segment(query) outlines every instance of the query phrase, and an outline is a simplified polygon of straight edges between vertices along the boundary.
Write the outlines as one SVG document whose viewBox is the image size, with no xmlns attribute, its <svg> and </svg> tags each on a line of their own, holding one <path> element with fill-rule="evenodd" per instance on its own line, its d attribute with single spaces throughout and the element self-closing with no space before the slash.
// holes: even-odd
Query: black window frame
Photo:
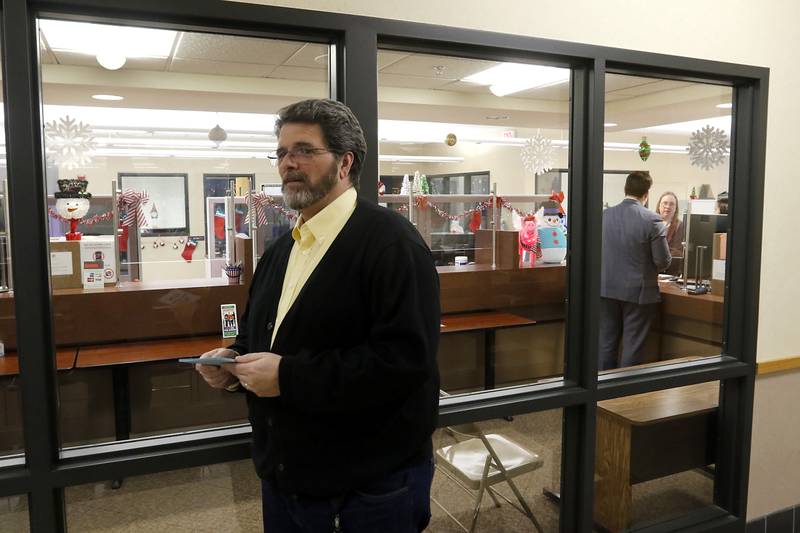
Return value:
<svg viewBox="0 0 800 533">
<path fill-rule="evenodd" d="M 363 174 L 378 176 L 377 57 L 378 47 L 497 60 L 534 62 L 572 68 L 569 159 L 570 225 L 565 373 L 563 382 L 525 386 L 443 399 L 440 406 L 440 426 L 563 407 L 561 532 L 591 531 L 596 407 L 599 400 L 709 381 L 721 381 L 715 502 L 717 506 L 646 530 L 671 531 L 683 526 L 722 531 L 743 530 L 746 509 L 756 350 L 769 69 L 757 67 L 505 34 L 359 16 L 210 0 L 19 0 L 4 0 L 2 7 L 2 43 L 8 165 L 14 261 L 27 267 L 15 277 L 15 290 L 27 296 L 16 300 L 18 344 L 22 390 L 25 466 L 0 469 L 0 497 L 28 493 L 31 532 L 65 531 L 64 487 L 80 484 L 246 458 L 249 439 L 237 433 L 174 443 L 167 438 L 144 442 L 137 447 L 61 459 L 48 250 L 36 18 L 45 17 L 271 38 L 289 38 L 333 44 L 329 72 L 331 97 L 349 104 L 362 123 L 369 147 Z M 633 369 L 598 378 L 595 354 L 599 308 L 599 270 L 602 193 L 605 73 L 609 72 L 729 85 L 734 91 L 731 173 L 731 233 L 727 254 L 737 257 L 726 272 L 724 342 L 721 356 L 657 369 Z M 362 180 L 360 196 L 377 202 L 377 180 Z"/>
</svg>

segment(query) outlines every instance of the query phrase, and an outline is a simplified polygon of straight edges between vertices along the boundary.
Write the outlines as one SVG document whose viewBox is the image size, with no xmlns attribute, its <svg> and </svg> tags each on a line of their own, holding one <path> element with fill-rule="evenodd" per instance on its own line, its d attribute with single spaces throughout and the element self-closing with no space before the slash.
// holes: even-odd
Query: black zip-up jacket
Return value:
<svg viewBox="0 0 800 533">
<path fill-rule="evenodd" d="M 231 348 L 240 353 L 271 351 L 283 356 L 279 368 L 280 397 L 260 399 L 248 391 L 249 418 L 253 429 L 253 457 L 259 477 L 272 480 L 282 492 L 322 498 L 343 495 L 395 470 L 429 459 L 438 408 L 439 375 L 436 361 L 440 324 L 439 281 L 429 248 L 413 226 L 400 215 L 359 198 L 355 210 L 301 290 L 279 328 L 271 350 L 269 346 L 293 239 L 289 232 L 279 238 L 264 252 L 252 281 L 247 309 L 240 322 L 240 333 Z"/>
</svg>

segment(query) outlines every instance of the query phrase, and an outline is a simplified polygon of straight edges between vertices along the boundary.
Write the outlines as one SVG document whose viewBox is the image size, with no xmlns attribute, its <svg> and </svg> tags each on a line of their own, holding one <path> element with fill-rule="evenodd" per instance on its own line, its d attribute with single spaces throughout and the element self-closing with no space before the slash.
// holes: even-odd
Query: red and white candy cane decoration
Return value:
<svg viewBox="0 0 800 533">
<path fill-rule="evenodd" d="M 278 211 L 290 221 L 296 220 L 296 214 L 294 211 L 287 209 L 282 205 L 276 202 L 273 197 L 262 191 L 252 195 L 252 203 L 256 216 L 257 224 L 262 227 L 268 223 L 266 211 L 267 207 Z M 249 212 L 245 218 L 245 223 L 250 223 Z"/>
<path fill-rule="evenodd" d="M 122 226 L 132 226 L 135 220 L 140 228 L 147 226 L 148 221 L 143 211 L 142 206 L 150 201 L 148 195 L 145 191 L 138 191 L 131 189 L 125 189 L 117 198 L 117 206 L 120 212 L 126 212 L 121 221 Z"/>
</svg>

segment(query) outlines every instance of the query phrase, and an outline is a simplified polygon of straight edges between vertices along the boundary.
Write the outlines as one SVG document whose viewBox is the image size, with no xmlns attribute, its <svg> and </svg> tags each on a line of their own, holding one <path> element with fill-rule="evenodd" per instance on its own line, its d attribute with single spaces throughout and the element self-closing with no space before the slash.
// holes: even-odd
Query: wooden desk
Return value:
<svg viewBox="0 0 800 533">
<path fill-rule="evenodd" d="M 476 312 L 442 315 L 440 334 L 451 334 L 478 331 L 484 332 L 484 390 L 493 389 L 495 385 L 495 363 L 496 359 L 495 344 L 495 332 L 500 329 L 506 329 L 534 325 L 536 321 L 510 313 L 495 311 Z"/>
<path fill-rule="evenodd" d="M 198 356 L 207 351 L 232 344 L 233 339 L 222 339 L 220 335 L 172 339 L 166 339 L 86 347 L 80 348 L 76 360 L 75 368 L 111 367 L 114 410 L 115 435 L 117 440 L 126 440 L 130 438 L 131 426 L 131 411 L 129 367 L 133 365 L 178 359 L 182 357 Z M 121 480 L 114 480 L 112 485 L 115 489 L 121 487 Z"/>
<path fill-rule="evenodd" d="M 70 348 L 60 348 L 56 350 L 56 366 L 57 370 L 72 370 L 76 361 L 77 348 L 72 347 Z M 15 376 L 19 374 L 19 362 L 17 352 L 10 352 L 0 358 L 0 376 Z"/>
<path fill-rule="evenodd" d="M 714 438 L 719 392 L 719 382 L 712 382 L 602 401 L 598 403 L 597 418 L 594 520 L 598 524 L 613 533 L 631 527 L 632 505 L 632 485 L 641 482 L 708 465 L 714 462 Z"/>
<path fill-rule="evenodd" d="M 198 356 L 205 352 L 213 349 L 227 346 L 233 343 L 233 339 L 222 339 L 220 335 L 184 338 L 155 340 L 85 347 L 80 348 L 77 357 L 76 368 L 89 368 L 103 366 L 128 365 L 134 364 L 177 359 L 183 357 Z"/>
</svg>

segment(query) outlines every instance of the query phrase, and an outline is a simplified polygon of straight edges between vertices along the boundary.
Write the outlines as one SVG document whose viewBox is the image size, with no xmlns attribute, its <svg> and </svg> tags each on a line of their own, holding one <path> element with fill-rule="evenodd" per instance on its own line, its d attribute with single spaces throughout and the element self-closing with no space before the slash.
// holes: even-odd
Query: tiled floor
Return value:
<svg viewBox="0 0 800 533">
<path fill-rule="evenodd" d="M 71 487 L 66 490 L 67 515 L 70 532 L 158 532 L 223 532 L 240 533 L 261 531 L 260 484 L 249 461 L 230 463 L 129 478 L 119 490 L 111 490 L 108 483 Z M 516 417 L 514 421 L 496 420 L 480 424 L 484 432 L 501 432 L 540 454 L 544 460 L 544 467 L 515 479 L 546 532 L 558 532 L 558 506 L 543 496 L 542 488 L 559 489 L 562 412 L 553 411 Z M 714 483 L 703 475 L 693 471 L 634 486 L 634 521 L 638 523 L 669 518 L 710 503 Z M 485 498 L 477 528 L 485 532 L 522 532 L 535 530 L 525 517 L 505 503 L 499 508 L 494 507 L 490 498 Z M 438 472 L 431 493 L 463 522 L 469 522 L 473 499 Z M 0 533 L 18 533 L 27 530 L 27 501 L 23 498 L 0 498 Z M 432 506 L 433 518 L 428 532 L 445 533 L 461 531 L 437 506 Z M 435 439 L 437 445 L 447 444 L 450 437 L 437 432 Z M 513 500 L 513 495 L 506 487 L 501 491 Z"/>
</svg>

